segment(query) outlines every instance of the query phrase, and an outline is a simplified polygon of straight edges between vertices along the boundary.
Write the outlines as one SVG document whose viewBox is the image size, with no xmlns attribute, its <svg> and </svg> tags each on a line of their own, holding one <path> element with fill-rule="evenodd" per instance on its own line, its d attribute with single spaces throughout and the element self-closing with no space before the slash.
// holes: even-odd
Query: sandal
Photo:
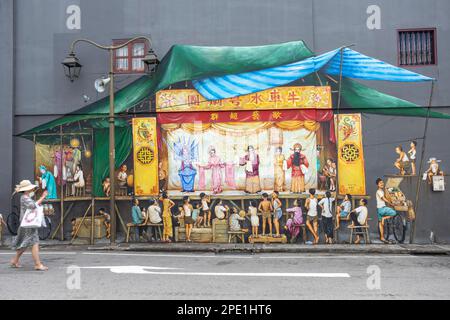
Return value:
<svg viewBox="0 0 450 320">
<path fill-rule="evenodd" d="M 48 267 L 47 267 L 42 264 L 39 266 L 34 268 L 36 272 L 37 271 L 48 271 Z"/>
<path fill-rule="evenodd" d="M 23 268 L 21 267 L 23 266 L 18 263 L 10 263 L 10 267 L 16 269 Z"/>
<path fill-rule="evenodd" d="M 390 244 L 390 242 L 386 240 L 382 239 L 379 240 L 385 244 Z"/>
</svg>

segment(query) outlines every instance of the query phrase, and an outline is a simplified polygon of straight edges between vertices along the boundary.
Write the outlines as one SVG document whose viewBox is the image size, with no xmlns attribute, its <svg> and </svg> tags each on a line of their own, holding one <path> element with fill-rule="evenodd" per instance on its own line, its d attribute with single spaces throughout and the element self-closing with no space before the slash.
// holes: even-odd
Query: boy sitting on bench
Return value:
<svg viewBox="0 0 450 320">
<path fill-rule="evenodd" d="M 367 201 L 366 199 L 360 199 L 359 203 L 360 205 L 359 207 L 355 209 L 350 212 L 350 219 L 352 220 L 352 224 L 351 226 L 361 227 L 366 225 L 368 216 Z M 360 228 L 356 228 L 356 233 L 357 231 L 356 237 L 355 244 L 359 244 L 361 240 L 359 233 L 363 230 Z"/>
</svg>

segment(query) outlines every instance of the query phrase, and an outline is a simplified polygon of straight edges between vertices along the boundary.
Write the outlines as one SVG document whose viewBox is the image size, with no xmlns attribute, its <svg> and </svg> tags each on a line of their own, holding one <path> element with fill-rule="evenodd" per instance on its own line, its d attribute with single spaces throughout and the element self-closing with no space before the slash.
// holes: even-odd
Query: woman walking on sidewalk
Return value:
<svg viewBox="0 0 450 320">
<path fill-rule="evenodd" d="M 46 271 L 49 269 L 41 263 L 39 252 L 39 243 L 38 228 L 25 228 L 19 227 L 17 234 L 13 239 L 12 244 L 12 249 L 17 251 L 15 257 L 11 260 L 10 264 L 12 268 L 19 268 L 21 267 L 19 263 L 20 258 L 27 248 L 32 247 L 32 255 L 35 265 L 35 270 L 40 271 Z M 45 189 L 38 201 L 34 201 L 33 198 L 35 194 L 35 190 L 39 188 L 28 180 L 22 180 L 19 185 L 16 185 L 15 192 L 22 193 L 20 200 L 20 220 L 21 222 L 27 209 L 34 210 L 37 205 L 41 205 L 48 193 Z"/>
</svg>

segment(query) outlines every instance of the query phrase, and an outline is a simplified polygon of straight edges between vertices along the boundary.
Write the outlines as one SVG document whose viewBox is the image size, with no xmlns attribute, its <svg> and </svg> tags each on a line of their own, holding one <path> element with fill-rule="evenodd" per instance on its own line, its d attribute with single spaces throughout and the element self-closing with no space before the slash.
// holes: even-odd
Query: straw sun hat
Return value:
<svg viewBox="0 0 450 320">
<path fill-rule="evenodd" d="M 38 187 L 38 186 L 33 184 L 28 180 L 22 180 L 15 188 L 15 192 L 21 192 L 30 191 Z"/>
</svg>

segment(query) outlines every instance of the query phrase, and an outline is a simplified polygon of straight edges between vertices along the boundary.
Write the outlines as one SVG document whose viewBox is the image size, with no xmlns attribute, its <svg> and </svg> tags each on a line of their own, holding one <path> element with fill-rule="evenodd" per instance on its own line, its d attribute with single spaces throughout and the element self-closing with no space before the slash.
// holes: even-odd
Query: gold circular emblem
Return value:
<svg viewBox="0 0 450 320">
<path fill-rule="evenodd" d="M 144 146 L 139 149 L 136 154 L 137 160 L 141 163 L 145 165 L 151 164 L 153 162 L 154 158 L 154 152 L 150 147 Z"/>
<path fill-rule="evenodd" d="M 350 143 L 343 145 L 340 150 L 341 152 L 341 159 L 348 163 L 353 162 L 360 158 L 360 151 L 358 146 L 354 144 Z"/>
</svg>

